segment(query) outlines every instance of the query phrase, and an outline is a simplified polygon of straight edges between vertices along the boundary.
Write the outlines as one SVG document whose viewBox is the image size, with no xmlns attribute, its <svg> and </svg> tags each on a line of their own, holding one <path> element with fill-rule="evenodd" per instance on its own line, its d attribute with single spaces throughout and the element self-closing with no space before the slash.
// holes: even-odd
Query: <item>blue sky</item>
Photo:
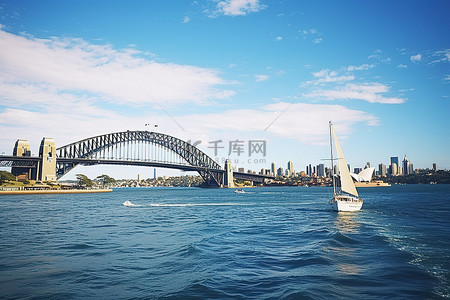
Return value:
<svg viewBox="0 0 450 300">
<path fill-rule="evenodd" d="M 333 120 L 348 162 L 354 167 L 363 167 L 366 162 L 389 164 L 390 156 L 407 156 L 416 168 L 426 168 L 435 163 L 442 169 L 450 169 L 449 114 L 450 59 L 449 26 L 450 5 L 447 1 L 289 1 L 228 0 L 214 1 L 0 1 L 0 152 L 11 153 L 16 138 L 28 139 L 35 154 L 42 136 L 52 136 L 59 146 L 99 134 L 127 130 L 146 130 L 145 123 L 159 124 L 159 131 L 187 140 L 201 141 L 198 147 L 213 157 L 210 141 L 222 140 L 225 148 L 215 158 L 227 158 L 229 141 L 266 140 L 267 146 L 266 157 L 253 155 L 252 159 L 265 159 L 266 163 L 248 162 L 248 156 L 230 155 L 237 161 L 236 166 L 254 169 L 268 168 L 272 161 L 285 168 L 288 160 L 293 160 L 296 171 L 305 170 L 305 164 L 318 164 L 328 157 L 328 120 Z M 153 170 L 107 167 L 112 176 L 134 177 L 138 172 L 151 177 Z M 106 169 L 89 167 L 77 170 L 92 176 L 100 175 Z"/>
</svg>

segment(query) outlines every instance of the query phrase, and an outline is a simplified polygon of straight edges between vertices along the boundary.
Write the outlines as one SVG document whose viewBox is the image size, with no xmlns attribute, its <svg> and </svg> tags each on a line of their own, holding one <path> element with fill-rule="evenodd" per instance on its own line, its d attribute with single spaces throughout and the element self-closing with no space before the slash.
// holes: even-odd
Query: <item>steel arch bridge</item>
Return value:
<svg viewBox="0 0 450 300">
<path fill-rule="evenodd" d="M 60 178 L 72 169 L 79 164 L 84 165 L 104 164 L 127 165 L 133 165 L 172 168 L 188 171 L 197 171 L 205 181 L 208 186 L 212 186 L 221 187 L 223 182 L 224 171 L 219 164 L 203 152 L 194 146 L 180 139 L 161 133 L 145 131 L 126 131 L 122 132 L 112 133 L 92 137 L 66 145 L 56 149 L 57 159 L 56 176 Z"/>
</svg>

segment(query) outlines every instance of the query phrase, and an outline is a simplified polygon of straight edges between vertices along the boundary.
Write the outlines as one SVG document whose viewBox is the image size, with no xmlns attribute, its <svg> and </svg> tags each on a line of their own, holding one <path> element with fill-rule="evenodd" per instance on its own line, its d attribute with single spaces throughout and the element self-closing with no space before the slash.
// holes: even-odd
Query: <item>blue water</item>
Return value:
<svg viewBox="0 0 450 300">
<path fill-rule="evenodd" d="M 229 189 L 168 188 L 132 189 L 118 189 L 111 193 L 93 194 L 0 196 L 0 298 L 94 299 L 184 299 L 188 298 L 229 299 L 328 299 L 332 298 L 351 299 L 430 299 L 449 298 L 450 292 L 450 185 L 405 185 L 386 188 L 365 188 L 359 190 L 365 202 L 362 211 L 354 213 L 335 213 L 328 208 L 331 188 L 311 187 L 277 187 L 248 189 L 246 194 L 237 194 Z M 124 201 L 129 201 L 135 206 L 123 206 Z"/>
</svg>

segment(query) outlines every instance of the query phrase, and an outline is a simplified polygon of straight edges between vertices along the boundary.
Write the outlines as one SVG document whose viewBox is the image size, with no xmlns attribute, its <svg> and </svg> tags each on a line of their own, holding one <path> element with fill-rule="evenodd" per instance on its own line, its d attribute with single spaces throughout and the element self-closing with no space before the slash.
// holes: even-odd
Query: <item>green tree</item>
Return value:
<svg viewBox="0 0 450 300">
<path fill-rule="evenodd" d="M 85 175 L 83 174 L 76 174 L 76 176 L 78 183 L 79 186 L 92 187 L 94 183 L 92 183 L 94 182 Z"/>
<path fill-rule="evenodd" d="M 116 181 L 115 179 L 110 177 L 110 176 L 104 174 L 99 176 L 96 179 L 101 182 L 102 182 L 104 186 L 107 185 L 114 183 Z"/>
<path fill-rule="evenodd" d="M 16 179 L 16 177 L 14 175 L 7 171 L 0 171 L 0 183 L 3 183 L 7 181 L 15 181 Z"/>
</svg>

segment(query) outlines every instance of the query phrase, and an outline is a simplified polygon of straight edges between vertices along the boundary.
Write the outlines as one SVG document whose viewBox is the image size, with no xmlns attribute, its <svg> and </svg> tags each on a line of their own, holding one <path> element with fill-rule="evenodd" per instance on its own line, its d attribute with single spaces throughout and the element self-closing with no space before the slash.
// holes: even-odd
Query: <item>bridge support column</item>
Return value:
<svg viewBox="0 0 450 300">
<path fill-rule="evenodd" d="M 233 172 L 231 162 L 228 158 L 225 162 L 225 173 L 223 187 L 228 188 L 232 188 L 234 187 Z"/>
<path fill-rule="evenodd" d="M 54 140 L 51 138 L 43 138 L 40 145 L 39 156 L 41 157 L 41 161 L 39 165 L 38 172 L 38 180 L 43 181 L 57 181 L 56 172 L 56 149 Z"/>
<path fill-rule="evenodd" d="M 15 144 L 13 151 L 13 156 L 31 156 L 31 152 L 28 140 L 24 140 L 18 139 Z M 32 180 L 36 180 L 36 169 L 29 168 L 23 167 L 12 167 L 11 169 L 11 173 L 15 176 L 23 176 L 27 177 L 24 179 Z"/>
</svg>

